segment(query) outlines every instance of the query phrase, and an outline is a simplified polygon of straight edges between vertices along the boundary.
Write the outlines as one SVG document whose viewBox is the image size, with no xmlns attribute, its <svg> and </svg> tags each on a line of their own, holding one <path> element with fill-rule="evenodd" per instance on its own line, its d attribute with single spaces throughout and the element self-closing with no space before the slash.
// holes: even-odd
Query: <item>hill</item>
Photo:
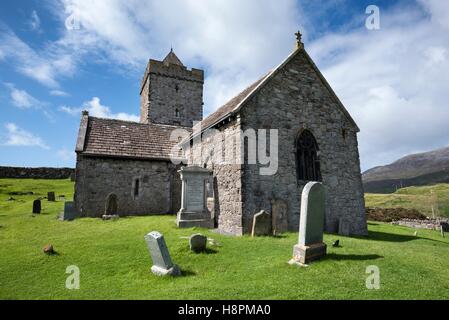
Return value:
<svg viewBox="0 0 449 320">
<path fill-rule="evenodd" d="M 364 172 L 362 176 L 365 192 L 372 193 L 389 193 L 394 192 L 399 188 L 411 186 L 419 186 L 440 183 L 449 183 L 449 147 L 428 152 L 409 155 L 402 158 L 388 165 L 375 167 Z"/>
</svg>

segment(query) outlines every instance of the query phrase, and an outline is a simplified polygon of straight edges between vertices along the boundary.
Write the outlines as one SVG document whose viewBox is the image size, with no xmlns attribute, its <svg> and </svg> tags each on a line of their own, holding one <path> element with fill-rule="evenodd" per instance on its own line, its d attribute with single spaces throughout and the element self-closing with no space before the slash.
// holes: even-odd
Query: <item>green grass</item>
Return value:
<svg viewBox="0 0 449 320">
<path fill-rule="evenodd" d="M 434 208 L 434 212 L 436 216 L 444 216 L 449 217 L 449 184 L 437 184 L 429 186 L 409 187 L 398 189 L 395 193 L 389 194 L 365 194 L 366 207 L 371 207 L 392 208 L 396 207 L 413 208 L 418 210 L 428 216 L 432 217 L 432 204 Z"/>
<path fill-rule="evenodd" d="M 324 240 L 329 245 L 338 238 L 343 246 L 337 249 L 329 246 L 327 258 L 303 268 L 288 265 L 293 246 L 297 240 L 297 233 L 289 233 L 279 238 L 265 237 L 256 238 L 223 236 L 207 230 L 179 229 L 175 228 L 175 216 L 155 216 L 122 218 L 116 221 L 103 221 L 99 219 L 85 218 L 69 222 L 58 221 L 56 217 L 63 207 L 63 202 L 50 203 L 43 199 L 43 214 L 35 216 L 31 215 L 32 201 L 35 197 L 46 195 L 46 191 L 56 191 L 57 195 L 64 194 L 69 200 L 73 195 L 73 184 L 69 181 L 0 179 L 0 299 L 7 299 L 368 299 L 449 299 L 449 238 L 443 238 L 435 231 L 418 231 L 418 237 L 413 236 L 414 229 L 379 223 L 369 223 L 370 236 L 366 238 L 359 238 L 325 235 Z M 156 229 L 164 234 L 173 259 L 183 271 L 183 276 L 176 278 L 158 278 L 150 272 L 151 262 L 144 239 L 144 234 Z M 219 242 L 220 246 L 210 246 L 211 253 L 195 254 L 189 251 L 188 240 L 182 238 L 200 231 Z M 365 287 L 366 269 L 368 265 L 377 265 L 380 269 L 381 290 L 369 290 Z M 70 265 L 77 265 L 80 269 L 80 290 L 65 289 L 66 268 Z M 17 201 L 7 201 L 10 191 L 33 191 L 38 193 L 32 196 L 13 196 Z M 43 254 L 42 247 L 51 242 L 58 254 L 51 256 Z"/>
</svg>

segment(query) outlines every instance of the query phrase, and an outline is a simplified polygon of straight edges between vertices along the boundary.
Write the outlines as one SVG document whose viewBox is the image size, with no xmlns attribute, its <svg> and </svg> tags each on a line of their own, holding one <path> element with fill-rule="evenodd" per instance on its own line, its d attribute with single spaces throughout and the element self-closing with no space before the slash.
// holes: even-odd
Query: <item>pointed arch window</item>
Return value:
<svg viewBox="0 0 449 320">
<path fill-rule="evenodd" d="M 304 130 L 298 137 L 296 143 L 296 155 L 297 175 L 297 179 L 303 181 L 321 181 L 320 163 L 318 155 L 319 151 L 318 145 L 315 138 L 312 133 L 308 130 Z"/>
<path fill-rule="evenodd" d="M 178 108 L 176 108 L 175 111 L 175 117 L 179 118 L 180 116 L 180 112 Z"/>
</svg>

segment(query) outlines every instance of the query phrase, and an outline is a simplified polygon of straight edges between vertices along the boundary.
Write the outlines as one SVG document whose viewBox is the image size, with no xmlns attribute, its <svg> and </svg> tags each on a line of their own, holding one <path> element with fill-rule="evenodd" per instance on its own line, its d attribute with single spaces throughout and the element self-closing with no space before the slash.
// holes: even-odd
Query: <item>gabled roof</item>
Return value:
<svg viewBox="0 0 449 320">
<path fill-rule="evenodd" d="M 163 63 L 168 66 L 168 65 L 172 64 L 182 66 L 184 66 L 180 60 L 173 51 L 173 49 L 171 49 L 167 56 L 164 58 Z"/>
<path fill-rule="evenodd" d="M 306 58 L 324 85 L 329 91 L 335 100 L 338 106 L 350 122 L 353 124 L 357 131 L 361 131 L 351 116 L 337 96 L 329 84 L 306 51 L 301 47 L 299 47 L 286 58 L 280 65 L 258 80 L 244 90 L 208 116 L 199 124 L 197 126 L 201 125 L 201 132 L 228 118 L 240 110 L 245 103 L 247 101 L 267 83 L 270 79 L 299 53 L 303 53 Z M 199 135 L 199 129 L 198 132 L 194 129 L 194 133 Z"/>
<path fill-rule="evenodd" d="M 181 128 L 190 132 L 191 128 L 159 124 L 146 124 L 120 120 L 91 117 L 84 115 L 81 124 L 80 128 L 85 124 L 84 137 L 82 135 L 84 131 L 80 129 L 76 152 L 88 156 L 120 158 L 149 159 L 158 160 L 170 160 L 173 147 L 177 145 L 178 141 L 170 141 L 170 136 L 173 130 Z"/>
</svg>

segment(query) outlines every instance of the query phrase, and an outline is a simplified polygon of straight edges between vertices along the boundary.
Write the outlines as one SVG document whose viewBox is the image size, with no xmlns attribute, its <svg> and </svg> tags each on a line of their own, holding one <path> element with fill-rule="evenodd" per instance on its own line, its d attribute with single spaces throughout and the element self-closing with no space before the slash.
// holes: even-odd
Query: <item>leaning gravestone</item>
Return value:
<svg viewBox="0 0 449 320">
<path fill-rule="evenodd" d="M 108 216 L 110 216 L 117 215 L 118 207 L 118 199 L 116 195 L 112 193 L 107 196 L 105 204 L 105 210 L 104 214 Z"/>
<path fill-rule="evenodd" d="M 64 210 L 60 217 L 60 220 L 66 221 L 70 221 L 75 219 L 79 217 L 79 214 L 77 210 L 76 209 L 74 202 L 65 202 L 64 205 Z"/>
<path fill-rule="evenodd" d="M 325 211 L 325 193 L 322 183 L 316 182 L 308 182 L 304 188 L 301 199 L 300 225 L 299 230 L 299 243 L 294 246 L 293 253 L 293 259 L 288 263 L 293 264 L 305 265 L 326 255 L 326 244 L 323 243 L 323 235 Z"/>
<path fill-rule="evenodd" d="M 176 222 L 178 227 L 183 228 L 197 227 L 210 228 L 214 228 L 214 220 L 211 216 L 211 213 L 207 207 L 206 181 L 210 180 L 211 171 L 207 169 L 196 166 L 192 166 L 190 167 L 182 167 L 179 171 L 182 183 L 181 208 L 178 212 Z"/>
<path fill-rule="evenodd" d="M 271 201 L 272 207 L 272 223 L 273 235 L 275 235 L 288 231 L 288 221 L 287 208 L 287 204 L 284 200 L 280 199 L 275 199 Z"/>
<path fill-rule="evenodd" d="M 207 237 L 201 234 L 195 234 L 190 237 L 189 242 L 190 248 L 193 252 L 198 253 L 206 251 L 207 243 Z"/>
<path fill-rule="evenodd" d="M 53 192 L 48 192 L 47 195 L 47 200 L 53 202 L 56 200 L 55 197 L 55 193 Z"/>
<path fill-rule="evenodd" d="M 35 214 L 40 214 L 41 212 L 41 200 L 38 199 L 33 201 L 33 206 L 32 213 Z"/>
<path fill-rule="evenodd" d="M 151 231 L 153 232 L 148 233 L 145 237 L 150 254 L 153 264 L 151 270 L 155 275 L 162 276 L 170 275 L 173 276 L 179 276 L 181 273 L 179 267 L 172 262 L 166 243 L 162 234 L 156 231 Z"/>
<path fill-rule="evenodd" d="M 267 236 L 272 234 L 272 220 L 271 215 L 263 210 L 258 213 L 254 215 L 253 219 L 252 234 L 251 232 L 252 237 L 259 236 Z"/>
</svg>

